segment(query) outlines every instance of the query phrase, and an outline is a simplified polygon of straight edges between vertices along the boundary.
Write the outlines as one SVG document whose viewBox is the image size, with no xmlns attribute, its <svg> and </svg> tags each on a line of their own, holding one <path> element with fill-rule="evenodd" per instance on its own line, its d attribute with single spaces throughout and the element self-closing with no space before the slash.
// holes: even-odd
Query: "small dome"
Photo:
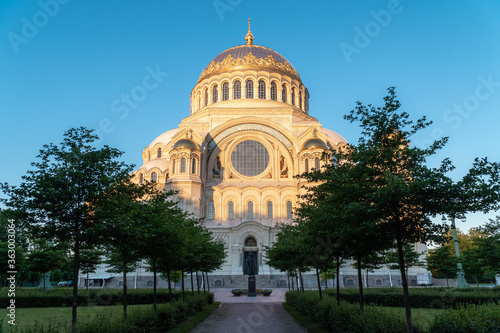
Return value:
<svg viewBox="0 0 500 333">
<path fill-rule="evenodd" d="M 328 149 L 326 143 L 319 139 L 310 139 L 304 144 L 303 149 L 310 149 L 315 148 Z"/>
<path fill-rule="evenodd" d="M 171 142 L 172 137 L 173 137 L 180 131 L 178 130 L 180 129 L 176 128 L 163 133 L 164 134 L 159 135 L 149 146 L 149 148 L 153 148 L 154 145 L 158 143 L 160 143 L 166 145 Z"/>
<path fill-rule="evenodd" d="M 195 149 L 199 150 L 197 144 L 190 140 L 186 139 L 181 139 L 174 144 L 173 149 Z"/>
</svg>

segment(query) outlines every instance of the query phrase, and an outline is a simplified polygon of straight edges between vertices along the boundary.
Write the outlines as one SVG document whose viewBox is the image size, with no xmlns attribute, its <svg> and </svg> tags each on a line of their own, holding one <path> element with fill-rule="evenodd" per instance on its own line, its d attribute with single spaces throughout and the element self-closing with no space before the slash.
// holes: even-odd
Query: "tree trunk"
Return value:
<svg viewBox="0 0 500 333">
<path fill-rule="evenodd" d="M 316 272 L 318 287 L 320 299 L 322 299 L 322 292 L 319 273 L 317 266 L 316 268 Z"/>
<path fill-rule="evenodd" d="M 198 294 L 200 294 L 200 285 L 198 272 L 196 269 L 196 273 L 195 271 L 196 275 L 197 287 L 197 290 Z"/>
<path fill-rule="evenodd" d="M 89 285 L 89 271 L 87 271 L 87 280 L 86 289 L 88 293 Z"/>
<path fill-rule="evenodd" d="M 43 277 L 42 276 L 42 281 L 44 293 L 46 293 L 46 281 L 45 283 L 46 279 L 46 273 L 42 273 Z"/>
<path fill-rule="evenodd" d="M 292 275 L 291 279 L 292 285 L 292 291 L 295 291 L 294 282 L 294 278 Z"/>
<path fill-rule="evenodd" d="M 359 294 L 360 312 L 363 313 L 364 311 L 364 305 L 363 286 L 362 280 L 361 263 L 361 257 L 359 254 L 357 257 L 358 282 Z"/>
<path fill-rule="evenodd" d="M 369 289 L 369 282 L 368 278 L 369 272 L 370 271 L 366 270 L 366 288 Z"/>
<path fill-rule="evenodd" d="M 124 319 L 127 319 L 127 273 L 127 269 L 125 256 L 123 256 L 123 295 L 122 299 L 123 309 L 123 315 Z"/>
<path fill-rule="evenodd" d="M 168 285 L 169 297 L 170 301 L 172 301 L 172 297 L 171 280 L 171 273 L 169 268 L 167 266 L 167 279 Z"/>
<path fill-rule="evenodd" d="M 339 282 L 340 274 L 340 259 L 338 256 L 336 259 L 336 270 L 337 268 L 336 275 L 336 292 L 337 304 L 340 305 L 340 280 Z"/>
<path fill-rule="evenodd" d="M 203 291 L 205 293 L 206 293 L 206 289 L 205 276 L 203 270 L 201 273 L 202 277 Z"/>
<path fill-rule="evenodd" d="M 406 274 L 404 258 L 402 239 L 401 231 L 399 227 L 397 229 L 397 243 L 399 262 L 400 270 L 402 279 L 403 289 L 405 304 L 406 322 L 407 326 L 407 333 L 413 333 L 412 321 L 411 316 L 411 310 L 409 294 Z"/>
<path fill-rule="evenodd" d="M 290 283 L 290 277 L 287 273 L 288 290 L 290 291 L 291 290 Z"/>
<path fill-rule="evenodd" d="M 210 294 L 210 288 L 209 279 L 208 272 L 204 273 L 206 274 L 207 285 L 207 289 Z"/>
<path fill-rule="evenodd" d="M 184 272 L 182 268 L 181 271 L 181 283 L 182 295 L 182 299 L 185 300 L 185 284 L 183 272 Z"/>
<path fill-rule="evenodd" d="M 299 271 L 300 283 L 301 287 L 301 291 L 304 292 L 304 287 L 302 275 L 300 269 Z"/>
<path fill-rule="evenodd" d="M 194 288 L 193 277 L 193 273 L 191 270 L 191 294 L 193 297 L 194 293 Z"/>
<path fill-rule="evenodd" d="M 447 289 L 449 289 L 449 282 L 447 277 L 446 279 Z"/>
<path fill-rule="evenodd" d="M 297 291 L 300 291 L 300 288 L 298 279 L 298 275 L 297 273 L 295 277 L 296 281 Z"/>
<path fill-rule="evenodd" d="M 73 270 L 73 278 L 74 284 L 73 282 L 72 305 L 72 314 L 71 333 L 76 333 L 77 314 L 78 296 L 78 283 L 77 282 L 80 265 L 80 241 L 78 236 L 79 228 L 78 222 L 77 224 L 76 222 L 75 231 L 74 259 Z"/>
<path fill-rule="evenodd" d="M 157 281 L 156 262 L 156 258 L 153 258 L 152 264 L 153 272 L 153 294 L 154 308 L 155 313 L 157 309 Z"/>
</svg>

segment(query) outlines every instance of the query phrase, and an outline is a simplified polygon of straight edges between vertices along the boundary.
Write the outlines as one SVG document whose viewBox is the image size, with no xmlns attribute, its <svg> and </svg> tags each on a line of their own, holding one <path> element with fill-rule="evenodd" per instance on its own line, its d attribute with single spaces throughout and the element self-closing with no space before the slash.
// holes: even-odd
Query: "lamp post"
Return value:
<svg viewBox="0 0 500 333">
<path fill-rule="evenodd" d="M 454 214 L 450 217 L 455 249 L 457 260 L 457 288 L 462 288 L 467 287 L 469 286 L 465 279 L 465 274 L 463 270 L 461 261 L 458 241 L 456 228 L 455 221 L 455 214 Z M 466 222 L 466 218 L 463 214 L 460 218 L 462 222 Z M 446 217 L 443 215 L 442 219 L 443 223 L 447 221 Z"/>
</svg>

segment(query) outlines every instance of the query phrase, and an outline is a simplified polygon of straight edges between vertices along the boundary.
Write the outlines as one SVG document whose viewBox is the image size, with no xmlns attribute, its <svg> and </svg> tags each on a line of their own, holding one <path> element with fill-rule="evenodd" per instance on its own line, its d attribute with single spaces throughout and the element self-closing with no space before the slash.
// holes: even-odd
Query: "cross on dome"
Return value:
<svg viewBox="0 0 500 333">
<path fill-rule="evenodd" d="M 254 36 L 253 35 L 251 31 L 250 24 L 250 17 L 248 20 L 248 24 L 249 28 L 247 34 L 245 38 L 247 46 L 248 45 L 253 45 Z"/>
</svg>

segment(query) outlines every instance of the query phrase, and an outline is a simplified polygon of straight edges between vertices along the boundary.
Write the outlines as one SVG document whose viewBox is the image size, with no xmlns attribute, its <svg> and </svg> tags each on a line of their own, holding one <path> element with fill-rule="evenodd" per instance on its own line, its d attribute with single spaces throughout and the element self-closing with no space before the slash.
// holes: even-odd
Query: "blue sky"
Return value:
<svg viewBox="0 0 500 333">
<path fill-rule="evenodd" d="M 112 1 L 43 0 L 37 1 L 3 0 L 0 5 L 0 153 L 2 157 L 0 181 L 17 185 L 44 143 L 61 141 L 63 133 L 71 127 L 84 126 L 101 130 L 103 143 L 124 150 L 124 161 L 141 166 L 141 151 L 158 135 L 176 126 L 189 112 L 189 95 L 201 72 L 212 59 L 227 48 L 243 44 L 247 29 L 247 18 L 251 18 L 254 43 L 272 48 L 290 61 L 298 71 L 310 94 L 310 114 L 351 142 L 356 142 L 360 132 L 358 127 L 343 120 L 343 115 L 353 109 L 357 100 L 380 106 L 388 86 L 394 86 L 404 109 L 415 118 L 426 115 L 435 123 L 413 140 L 417 146 L 427 145 L 433 137 L 450 136 L 449 145 L 430 161 L 434 166 L 443 158 L 450 157 L 457 168 L 453 175 L 457 178 L 466 173 L 476 155 L 500 162 L 500 61 L 500 2 L 496 1 L 346 1 L 328 0 L 309 3 L 302 1 L 219 0 L 197 1 Z M 144 85 L 143 80 L 152 71 L 158 77 L 137 103 L 127 105 L 124 98 Z M 470 214 L 463 229 L 479 225 L 495 215 Z"/>
</svg>

